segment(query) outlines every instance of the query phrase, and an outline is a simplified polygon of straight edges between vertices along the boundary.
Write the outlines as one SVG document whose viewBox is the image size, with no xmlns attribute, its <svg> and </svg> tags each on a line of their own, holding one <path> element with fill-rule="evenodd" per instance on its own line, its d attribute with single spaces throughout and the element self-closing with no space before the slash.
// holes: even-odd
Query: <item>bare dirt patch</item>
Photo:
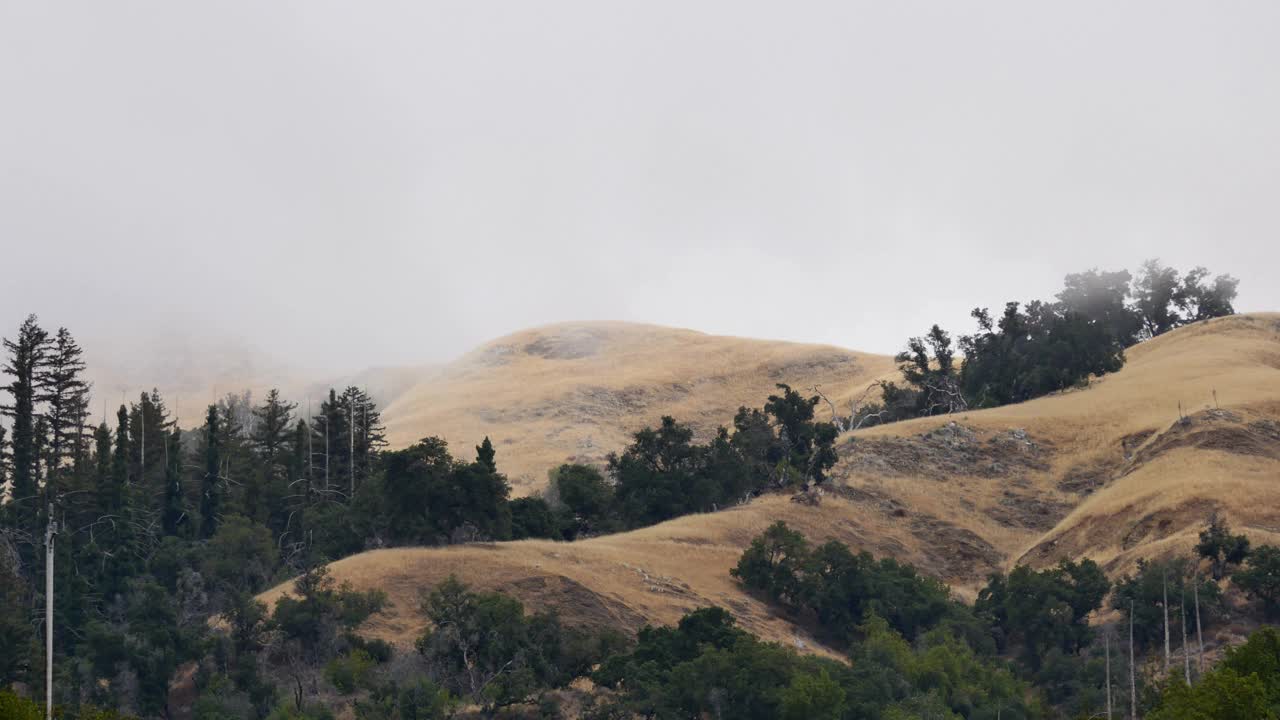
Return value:
<svg viewBox="0 0 1280 720">
<path fill-rule="evenodd" d="M 1178 448 L 1193 448 L 1218 451 L 1242 455 L 1280 460 L 1280 423 L 1268 418 L 1249 420 L 1239 413 L 1226 410 L 1212 409 L 1190 415 L 1176 422 L 1165 431 L 1138 450 L 1131 463 L 1130 470 L 1148 462 L 1159 456 Z"/>
<path fill-rule="evenodd" d="M 887 476 L 920 476 L 941 481 L 956 476 L 971 476 L 989 478 L 1007 477 L 1030 471 L 1044 471 L 1048 469 L 1049 448 L 1046 442 L 1034 440 L 1025 430 L 1017 428 L 997 433 L 952 422 L 911 437 L 880 437 L 855 439 L 840 448 L 841 456 L 850 458 L 844 465 L 848 470 Z"/>
</svg>

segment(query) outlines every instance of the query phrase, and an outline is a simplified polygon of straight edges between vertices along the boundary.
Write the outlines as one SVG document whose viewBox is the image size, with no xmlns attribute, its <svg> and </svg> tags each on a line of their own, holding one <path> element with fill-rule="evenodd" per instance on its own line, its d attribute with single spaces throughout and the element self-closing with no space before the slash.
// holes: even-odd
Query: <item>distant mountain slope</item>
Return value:
<svg viewBox="0 0 1280 720">
<path fill-rule="evenodd" d="M 609 452 L 625 447 L 631 433 L 668 415 L 691 424 L 705 438 L 720 425 L 729 425 L 739 406 L 759 407 L 779 382 L 806 389 L 817 385 L 847 413 L 847 398 L 861 393 L 872 380 L 892 371 L 892 358 L 833 347 L 716 336 L 688 330 L 619 322 L 559 324 L 521 332 L 494 341 L 427 376 L 385 409 L 392 445 L 405 445 L 428 435 L 440 435 L 450 442 L 458 455 L 467 456 L 486 435 L 497 445 L 499 464 L 521 495 L 543 485 L 548 470 L 566 461 L 601 463 Z"/>
<path fill-rule="evenodd" d="M 1088 387 L 1012 406 L 907 422 L 843 434 L 830 488 L 817 508 L 774 495 L 717 513 L 682 517 L 654 527 L 575 543 L 525 542 L 371 551 L 339 561 L 331 567 L 337 579 L 388 590 L 396 607 L 368 631 L 404 643 L 423 625 L 415 610 L 417 593 L 453 572 L 469 583 L 514 593 L 535 608 L 555 606 L 569 619 L 633 628 L 643 622 L 670 623 L 690 608 L 713 603 L 729 608 L 749 628 L 767 638 L 813 646 L 800 630 L 737 587 L 727 573 L 753 536 L 780 518 L 817 540 L 834 537 L 861 549 L 915 563 L 970 598 L 991 571 L 1020 560 L 1042 566 L 1064 558 L 1094 557 L 1114 574 L 1130 570 L 1138 558 L 1189 549 L 1209 513 L 1216 509 L 1257 542 L 1280 543 L 1280 313 L 1221 318 L 1176 331 L 1131 349 L 1125 369 Z M 631 326 L 601 325 L 526 332 L 488 346 L 443 373 L 459 384 L 415 389 L 402 399 L 433 398 L 438 406 L 412 414 L 410 403 L 392 415 L 469 431 L 508 427 L 507 460 L 550 464 L 571 448 L 562 438 L 592 436 L 602 447 L 625 436 L 604 434 L 611 418 L 643 423 L 646 413 L 668 412 L 709 423 L 775 379 L 822 385 L 846 398 L 891 364 L 883 357 Z M 265 594 L 270 599 L 289 589 L 287 583 Z M 551 450 L 537 452 L 539 439 L 551 443 Z"/>
</svg>

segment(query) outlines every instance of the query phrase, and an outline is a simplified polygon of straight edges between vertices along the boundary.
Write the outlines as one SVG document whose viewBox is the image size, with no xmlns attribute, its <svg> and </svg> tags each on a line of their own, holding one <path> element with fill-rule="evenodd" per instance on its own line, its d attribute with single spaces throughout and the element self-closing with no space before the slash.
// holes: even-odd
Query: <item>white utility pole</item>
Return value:
<svg viewBox="0 0 1280 720">
<path fill-rule="evenodd" d="M 350 493 L 349 498 L 354 498 L 355 470 L 354 440 L 355 436 L 354 411 L 355 396 L 353 394 L 349 403 L 349 464 L 350 486 Z"/>
<path fill-rule="evenodd" d="M 1111 659 L 1110 646 L 1110 632 L 1109 630 L 1104 634 L 1106 653 L 1106 716 L 1108 720 L 1112 719 Z"/>
<path fill-rule="evenodd" d="M 52 720 L 53 698 L 53 623 L 54 601 L 53 597 L 54 589 L 54 541 L 57 531 L 57 527 L 53 512 L 53 504 L 50 502 L 48 523 L 46 531 L 46 610 L 45 623 L 46 645 L 46 719 Z"/>
<path fill-rule="evenodd" d="M 1129 624 L 1129 663 L 1130 697 L 1130 720 L 1137 720 L 1135 659 L 1134 648 L 1134 604 L 1132 599 L 1130 603 Z"/>
</svg>

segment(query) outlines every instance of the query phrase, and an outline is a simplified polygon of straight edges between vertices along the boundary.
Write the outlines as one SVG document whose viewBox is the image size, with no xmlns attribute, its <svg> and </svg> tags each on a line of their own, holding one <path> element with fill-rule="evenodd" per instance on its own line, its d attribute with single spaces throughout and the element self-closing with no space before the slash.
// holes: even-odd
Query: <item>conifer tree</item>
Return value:
<svg viewBox="0 0 1280 720">
<path fill-rule="evenodd" d="M 477 455 L 477 462 L 485 467 L 492 472 L 497 472 L 497 467 L 495 459 L 496 451 L 488 436 L 485 436 L 481 445 L 476 447 Z"/>
<path fill-rule="evenodd" d="M 94 430 L 95 456 L 93 484 L 96 491 L 98 515 L 109 512 L 108 508 L 117 507 L 122 504 L 122 496 L 118 500 L 112 480 L 112 466 L 111 431 L 104 421 Z"/>
<path fill-rule="evenodd" d="M 39 484 L 38 469 L 37 402 L 41 393 L 40 381 L 49 348 L 48 333 L 40 328 L 35 315 L 29 315 L 20 327 L 16 341 L 2 340 L 4 349 L 9 354 L 2 371 L 13 379 L 3 388 L 11 396 L 11 403 L 0 407 L 0 412 L 12 420 L 11 437 L 11 474 L 10 501 L 19 518 L 19 526 L 35 537 L 39 514 L 38 490 Z"/>
<path fill-rule="evenodd" d="M 263 404 L 253 410 L 253 428 L 250 438 L 258 469 L 246 482 L 245 516 L 262 520 L 276 533 L 283 531 L 288 513 L 285 503 L 293 458 L 289 446 L 292 435 L 292 415 L 297 405 L 282 400 L 278 389 L 272 389 Z"/>
<path fill-rule="evenodd" d="M 84 422 L 88 411 L 89 385 L 82 377 L 86 367 L 82 357 L 83 351 L 66 328 L 62 327 L 57 332 L 43 367 L 37 376 L 42 389 L 37 399 L 47 406 L 46 416 L 48 427 L 48 451 L 46 455 L 46 465 L 49 469 L 49 482 L 53 484 L 59 481 L 60 472 L 66 459 L 80 457 L 84 446 Z M 57 492 L 50 492 L 51 497 Z"/>
<path fill-rule="evenodd" d="M 0 498 L 4 497 L 7 488 L 8 482 L 9 455 L 6 428 L 0 424 Z"/>
<path fill-rule="evenodd" d="M 345 484 L 341 482 L 346 475 L 347 466 L 342 460 L 348 455 L 344 450 L 347 446 L 347 421 L 348 415 L 334 389 L 330 389 L 328 398 L 321 403 L 319 414 L 314 419 L 313 425 L 316 453 L 323 452 L 323 458 L 318 469 L 321 490 L 327 493 Z"/>
<path fill-rule="evenodd" d="M 162 515 L 162 527 L 166 536 L 180 535 L 185 523 L 186 511 L 184 504 L 185 497 L 182 479 L 182 457 L 181 430 L 175 425 L 166 438 L 165 461 L 165 488 Z"/>
<path fill-rule="evenodd" d="M 128 412 L 125 406 L 121 405 L 117 413 L 117 427 L 111 465 L 110 496 L 113 504 L 109 507 L 109 512 L 116 513 L 121 512 L 126 504 L 130 478 L 129 469 L 130 440 L 128 426 Z"/>
<path fill-rule="evenodd" d="M 201 489 L 201 536 L 205 538 L 211 537 L 217 529 L 218 518 L 222 493 L 220 481 L 221 463 L 221 447 L 220 414 L 217 405 L 210 405 L 207 411 L 203 442 L 204 460 L 204 470 Z"/>
<path fill-rule="evenodd" d="M 130 451 L 130 475 L 150 496 L 160 495 L 159 490 L 164 470 L 167 438 L 171 424 L 168 411 L 158 390 L 154 389 L 149 393 L 141 393 L 138 402 L 131 406 L 129 420 L 130 434 L 133 442 Z"/>
</svg>

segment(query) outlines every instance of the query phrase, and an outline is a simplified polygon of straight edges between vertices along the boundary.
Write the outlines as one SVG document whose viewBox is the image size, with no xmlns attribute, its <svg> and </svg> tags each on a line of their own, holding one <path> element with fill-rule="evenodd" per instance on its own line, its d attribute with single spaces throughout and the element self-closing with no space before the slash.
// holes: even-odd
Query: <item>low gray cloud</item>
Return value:
<svg viewBox="0 0 1280 720">
<path fill-rule="evenodd" d="M 516 328 L 562 320 L 624 318 L 735 334 L 827 342 L 888 353 L 935 320 L 966 331 L 970 307 L 1051 294 L 1064 273 L 1093 265 L 1131 268 L 1150 255 L 1180 266 L 1203 264 L 1241 277 L 1241 309 L 1279 309 L 1280 138 L 1280 5 L 1273 2 L 980 2 L 316 2 L 8 2 L 0 7 L 0 321 L 9 329 L 29 310 L 103 343 L 168 334 L 233 338 L 297 365 L 338 368 L 439 361 Z"/>
</svg>

